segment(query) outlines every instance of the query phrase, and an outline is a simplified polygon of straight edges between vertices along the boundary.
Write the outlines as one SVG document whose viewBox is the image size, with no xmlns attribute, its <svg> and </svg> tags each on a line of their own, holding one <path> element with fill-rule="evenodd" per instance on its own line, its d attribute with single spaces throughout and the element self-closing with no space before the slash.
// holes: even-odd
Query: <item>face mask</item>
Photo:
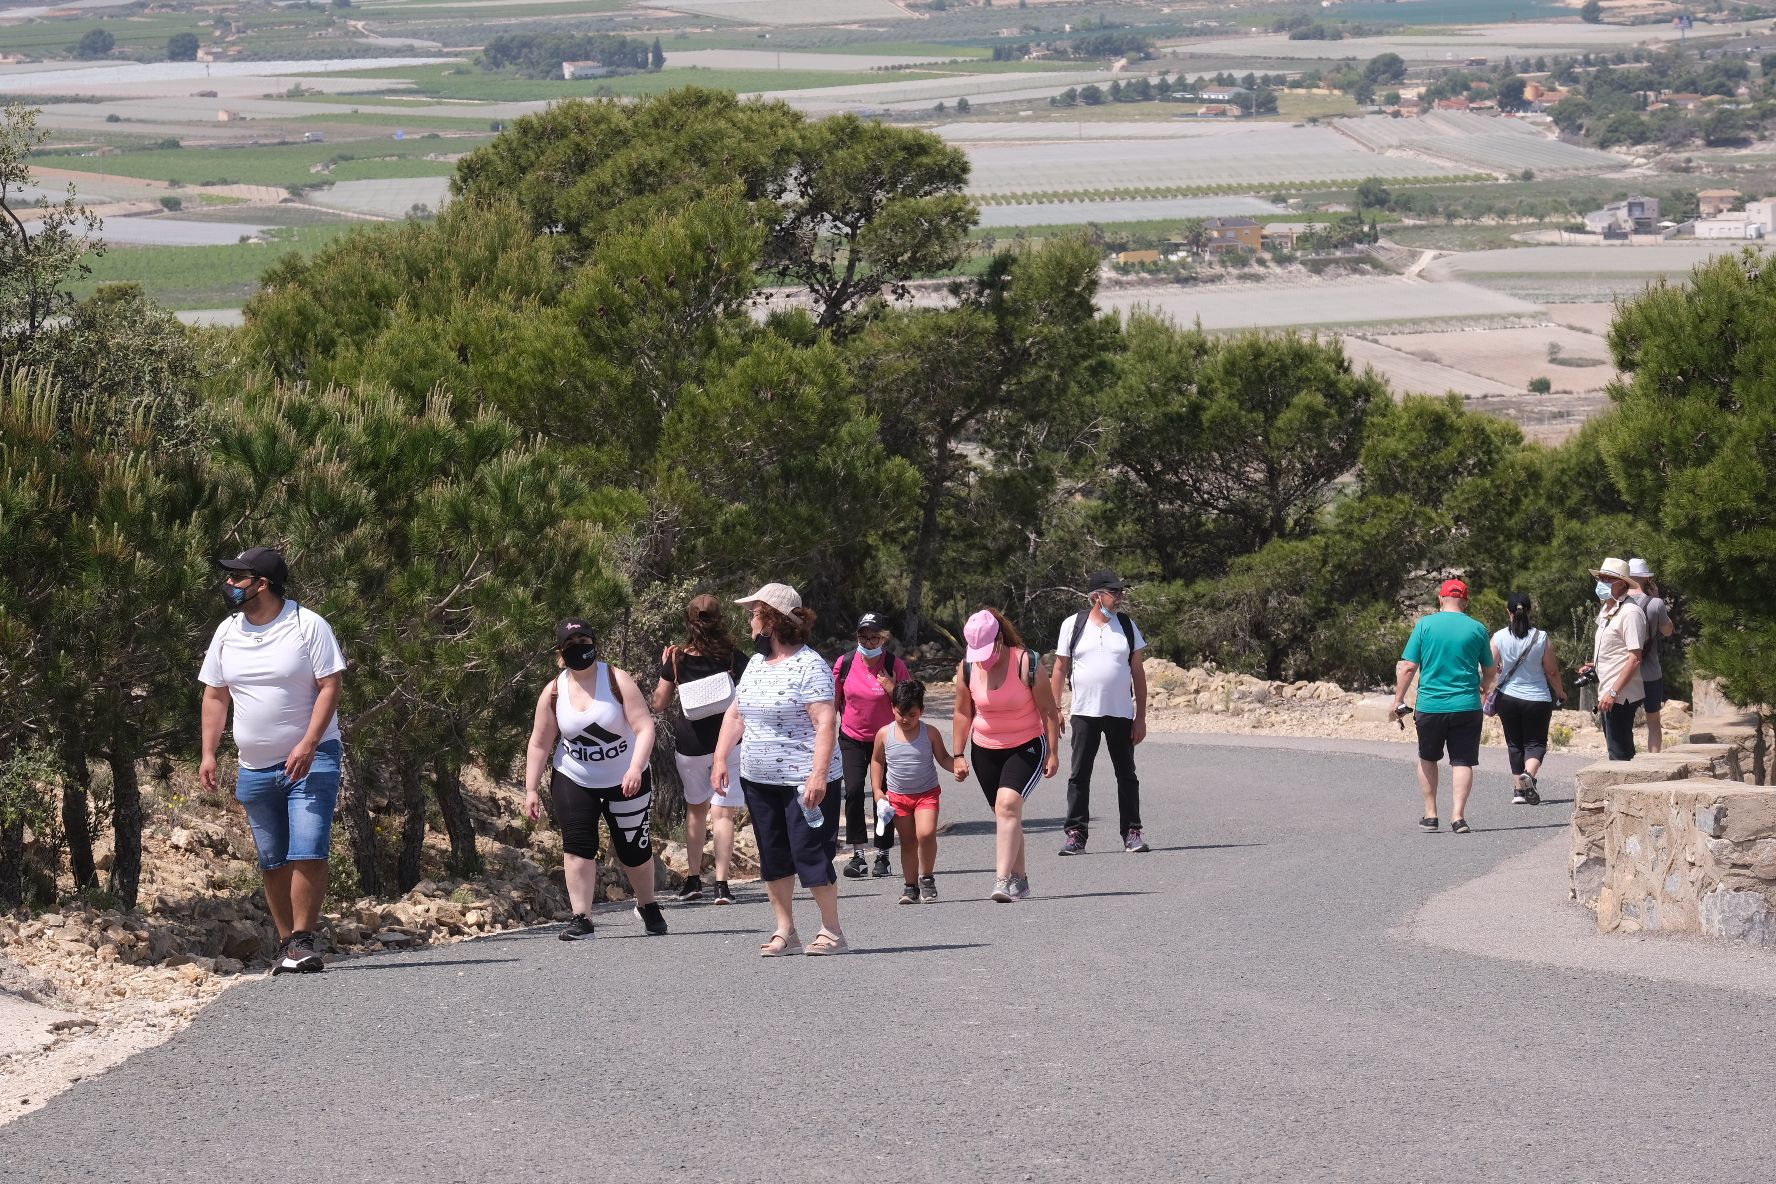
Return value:
<svg viewBox="0 0 1776 1184">
<path fill-rule="evenodd" d="M 866 647 L 861 645 L 858 647 L 861 655 L 867 659 L 874 659 L 880 657 L 884 652 L 885 646 Z"/>
<path fill-rule="evenodd" d="M 772 656 L 774 648 L 774 639 L 770 633 L 760 633 L 753 635 L 752 640 L 755 651 L 759 654 L 767 658 Z"/>
<path fill-rule="evenodd" d="M 574 670 L 584 670 L 589 668 L 596 662 L 596 646 L 582 643 L 567 646 L 562 651 L 563 660 L 567 667 Z"/>
<path fill-rule="evenodd" d="M 252 598 L 245 589 L 232 584 L 223 584 L 223 594 L 230 607 L 234 609 L 242 608 Z"/>
<path fill-rule="evenodd" d="M 1611 597 L 1612 586 L 1609 582 L 1599 581 L 1595 585 L 1595 594 L 1600 602 L 1607 602 Z"/>
</svg>

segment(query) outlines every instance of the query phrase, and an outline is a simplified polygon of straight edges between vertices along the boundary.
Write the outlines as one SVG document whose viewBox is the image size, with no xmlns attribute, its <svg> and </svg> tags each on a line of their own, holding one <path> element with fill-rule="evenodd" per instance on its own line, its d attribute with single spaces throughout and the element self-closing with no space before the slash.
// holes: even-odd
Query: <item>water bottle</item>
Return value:
<svg viewBox="0 0 1776 1184">
<path fill-rule="evenodd" d="M 824 814 L 820 806 L 810 805 L 807 799 L 806 787 L 797 795 L 806 824 L 812 829 L 818 829 L 824 826 L 825 819 Z"/>
<path fill-rule="evenodd" d="M 878 838 L 886 836 L 893 824 L 896 814 L 894 806 L 886 798 L 877 803 L 877 817 L 876 834 Z"/>
</svg>

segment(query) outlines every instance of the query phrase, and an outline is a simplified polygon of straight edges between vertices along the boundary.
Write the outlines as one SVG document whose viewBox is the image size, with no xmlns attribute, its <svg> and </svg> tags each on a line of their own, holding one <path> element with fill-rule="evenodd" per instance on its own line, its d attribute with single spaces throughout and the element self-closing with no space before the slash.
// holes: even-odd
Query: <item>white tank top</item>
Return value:
<svg viewBox="0 0 1776 1184">
<path fill-rule="evenodd" d="M 619 787 L 630 764 L 635 735 L 615 694 L 614 676 L 608 665 L 600 661 L 595 667 L 593 699 L 585 709 L 575 708 L 569 694 L 579 689 L 565 669 L 558 676 L 555 712 L 559 735 L 553 766 L 570 780 L 590 790 Z"/>
</svg>

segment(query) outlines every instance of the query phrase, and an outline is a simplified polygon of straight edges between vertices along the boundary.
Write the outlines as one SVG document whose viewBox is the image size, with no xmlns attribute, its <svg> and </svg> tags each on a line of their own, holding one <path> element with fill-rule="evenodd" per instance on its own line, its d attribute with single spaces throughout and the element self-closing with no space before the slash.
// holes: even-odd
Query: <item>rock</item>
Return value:
<svg viewBox="0 0 1776 1184">
<path fill-rule="evenodd" d="M 265 947 L 262 931 L 257 926 L 243 920 L 230 923 L 224 933 L 220 948 L 221 955 L 244 962 L 249 961 L 260 953 Z"/>
<path fill-rule="evenodd" d="M 1702 931 L 1706 934 L 1764 945 L 1776 945 L 1776 914 L 1772 911 L 1769 901 L 1760 893 L 1722 887 L 1705 894 L 1700 901 L 1700 918 Z"/>
<path fill-rule="evenodd" d="M 374 934 L 374 939 L 386 946 L 393 948 L 405 947 L 415 944 L 416 939 L 413 935 L 393 929 L 385 929 Z"/>
<path fill-rule="evenodd" d="M 245 968 L 241 962 L 231 958 L 225 957 L 216 960 L 215 969 L 216 974 L 236 975 L 242 973 Z"/>
<path fill-rule="evenodd" d="M 66 918 L 62 913 L 45 913 L 37 920 L 45 928 L 60 928 L 67 924 Z"/>
</svg>

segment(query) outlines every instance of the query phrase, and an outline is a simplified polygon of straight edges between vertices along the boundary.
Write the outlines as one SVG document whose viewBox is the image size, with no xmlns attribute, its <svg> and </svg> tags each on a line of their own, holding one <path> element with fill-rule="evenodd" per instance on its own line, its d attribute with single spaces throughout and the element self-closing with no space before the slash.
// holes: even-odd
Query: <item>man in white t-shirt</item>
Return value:
<svg viewBox="0 0 1776 1184">
<path fill-rule="evenodd" d="M 199 674 L 203 684 L 201 784 L 213 793 L 218 787 L 217 749 L 232 706 L 233 734 L 240 760 L 235 795 L 247 812 L 259 858 L 267 904 L 280 935 L 272 973 L 321 971 L 316 932 L 327 886 L 331 833 L 340 779 L 342 752 L 336 710 L 346 665 L 329 624 L 317 614 L 284 597 L 289 570 L 279 551 L 255 546 L 220 565 L 227 573 L 224 593 L 234 612 L 216 629 Z"/>
<path fill-rule="evenodd" d="M 1057 704 L 1070 680 L 1072 688 L 1071 721 L 1073 728 L 1065 844 L 1060 855 L 1083 854 L 1089 833 L 1090 778 L 1100 742 L 1106 745 L 1117 780 L 1121 834 L 1125 852 L 1148 852 L 1140 816 L 1139 787 L 1133 748 L 1144 740 L 1147 693 L 1144 663 L 1146 642 L 1138 627 L 1121 609 L 1128 584 L 1109 571 L 1097 571 L 1089 580 L 1090 610 L 1070 616 L 1061 626 L 1052 676 L 1053 691 Z"/>
</svg>

